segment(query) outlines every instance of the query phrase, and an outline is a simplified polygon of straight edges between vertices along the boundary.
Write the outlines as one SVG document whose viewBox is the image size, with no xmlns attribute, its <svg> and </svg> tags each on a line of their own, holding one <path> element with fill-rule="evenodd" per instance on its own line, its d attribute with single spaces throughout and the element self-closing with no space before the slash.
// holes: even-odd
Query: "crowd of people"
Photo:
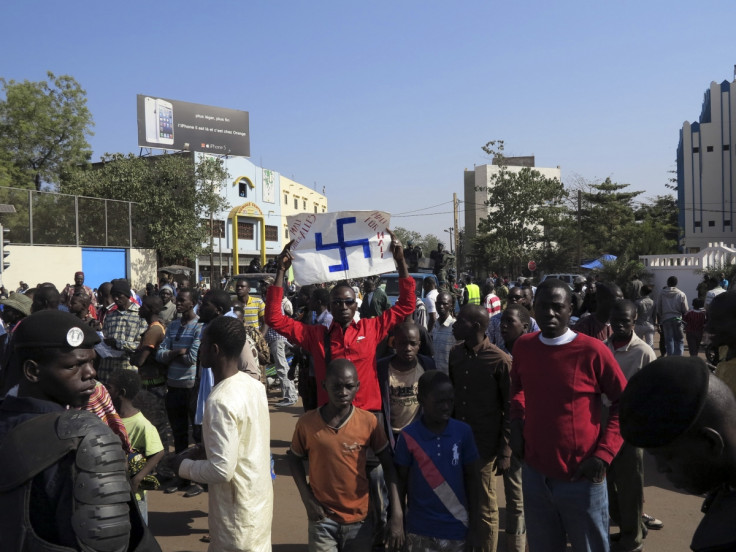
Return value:
<svg viewBox="0 0 736 552">
<path fill-rule="evenodd" d="M 497 550 L 500 524 L 495 477 L 504 480 L 506 549 L 514 552 L 555 550 L 642 551 L 648 531 L 662 528 L 663 522 L 644 512 L 643 451 L 648 449 L 675 483 L 697 493 L 708 493 L 706 515 L 692 542 L 693 550 L 729 550 L 736 547 L 736 531 L 730 521 L 736 507 L 736 328 L 736 291 L 727 291 L 729 283 L 706 277 L 691 310 L 675 276 L 657 293 L 636 278 L 622 290 L 615 283 L 579 278 L 571 286 L 559 280 L 508 282 L 494 275 L 477 282 L 468 274 L 458 286 L 446 271 L 442 253 L 434 255 L 436 278 L 425 278 L 419 294 L 409 270 L 420 254 L 393 237 L 391 249 L 399 274 L 399 298 L 393 306 L 375 279 L 305 286 L 297 290 L 286 281 L 293 258 L 288 245 L 269 265 L 256 295 L 245 278 L 237 281 L 234 297 L 220 289 L 205 290 L 164 280 L 138 294 L 123 277 L 89 289 L 81 272 L 60 292 L 53 284 L 25 285 L 0 300 L 4 332 L 0 344 L 0 469 L 1 541 L 8 550 L 44 549 L 99 550 L 159 550 L 147 524 L 146 490 L 159 488 L 188 497 L 208 492 L 210 550 L 270 550 L 273 503 L 268 386 L 279 388 L 281 399 L 271 407 L 292 409 L 300 399 L 305 412 L 295 424 L 287 461 L 308 517 L 308 546 L 311 551 L 389 549 L 415 551 Z M 698 355 L 706 330 L 713 346 L 722 348 L 718 367 L 709 367 Z M 658 328 L 663 349 L 658 360 L 652 345 Z M 692 358 L 682 357 L 686 341 Z"/>
</svg>

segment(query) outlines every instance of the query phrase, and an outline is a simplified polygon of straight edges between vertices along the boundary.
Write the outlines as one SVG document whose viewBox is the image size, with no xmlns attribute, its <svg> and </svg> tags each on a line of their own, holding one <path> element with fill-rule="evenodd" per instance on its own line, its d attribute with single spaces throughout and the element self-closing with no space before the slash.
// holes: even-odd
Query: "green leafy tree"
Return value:
<svg viewBox="0 0 736 552">
<path fill-rule="evenodd" d="M 26 80 L 22 82 L 10 81 L 0 78 L 5 97 L 0 102 L 0 185 L 40 189 L 43 183 L 58 184 L 63 171 L 88 161 L 92 153 L 86 137 L 92 134 L 93 120 L 87 105 L 86 93 L 73 77 L 67 75 L 57 76 L 48 71 L 48 80 L 34 82 Z"/>
<path fill-rule="evenodd" d="M 65 174 L 61 187 L 64 193 L 137 202 L 133 215 L 134 245 L 146 245 L 157 250 L 160 263 L 183 263 L 207 251 L 209 242 L 209 214 L 229 208 L 218 189 L 229 176 L 220 159 L 205 157 L 195 164 L 191 155 L 163 155 L 151 157 L 119 154 L 105 154 L 102 163 L 92 166 L 77 167 Z M 85 239 L 91 239 L 101 221 L 94 220 L 101 215 L 98 211 L 91 214 Z"/>
<path fill-rule="evenodd" d="M 635 254 L 634 246 L 638 232 L 635 217 L 634 199 L 643 192 L 639 191 L 625 191 L 629 185 L 614 183 L 609 177 L 603 182 L 591 185 L 589 191 L 583 192 L 582 221 L 582 236 L 584 236 L 584 257 L 596 258 L 603 254 L 612 254 L 618 256 L 628 253 Z"/>
<path fill-rule="evenodd" d="M 565 215 L 563 201 L 566 195 L 563 185 L 558 179 L 546 177 L 532 168 L 525 167 L 517 171 L 509 170 L 504 158 L 502 141 L 493 141 L 486 144 L 482 149 L 493 158 L 493 164 L 500 167 L 489 184 L 487 205 L 492 206 L 488 217 L 479 223 L 478 234 L 473 243 L 475 261 L 479 271 L 492 269 L 510 274 L 519 274 L 528 261 L 539 255 L 540 251 L 554 247 L 545 229 L 558 227 Z"/>
<path fill-rule="evenodd" d="M 635 215 L 638 227 L 632 250 L 640 255 L 672 253 L 677 253 L 680 240 L 680 232 L 678 218 L 678 207 L 675 197 L 671 195 L 657 196 L 648 203 L 642 205 L 636 210 Z"/>
<path fill-rule="evenodd" d="M 431 251 L 436 249 L 438 243 L 446 244 L 436 236 L 432 234 L 422 235 L 421 233 L 401 227 L 397 227 L 392 229 L 392 230 L 399 240 L 405 246 L 411 241 L 415 245 L 419 245 L 424 256 L 428 257 Z"/>
</svg>

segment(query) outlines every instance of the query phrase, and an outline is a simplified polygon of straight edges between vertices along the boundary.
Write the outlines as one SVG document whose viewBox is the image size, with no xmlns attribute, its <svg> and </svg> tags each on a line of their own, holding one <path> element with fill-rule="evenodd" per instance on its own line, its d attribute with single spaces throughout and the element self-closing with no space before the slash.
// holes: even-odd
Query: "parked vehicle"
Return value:
<svg viewBox="0 0 736 552">
<path fill-rule="evenodd" d="M 392 305 L 394 305 L 398 299 L 399 291 L 399 277 L 398 273 L 388 273 L 380 276 L 379 285 L 386 294 Z M 439 283 L 437 277 L 432 273 L 410 273 L 410 276 L 413 277 L 416 283 L 416 296 L 423 299 L 425 296 L 423 284 L 425 279 L 430 279 L 434 280 L 437 287 L 439 287 Z"/>
<path fill-rule="evenodd" d="M 540 283 L 547 279 L 559 279 L 568 284 L 571 290 L 574 288 L 574 279 L 579 276 L 585 277 L 579 274 L 564 273 L 566 274 L 548 274 L 543 277 Z"/>
</svg>

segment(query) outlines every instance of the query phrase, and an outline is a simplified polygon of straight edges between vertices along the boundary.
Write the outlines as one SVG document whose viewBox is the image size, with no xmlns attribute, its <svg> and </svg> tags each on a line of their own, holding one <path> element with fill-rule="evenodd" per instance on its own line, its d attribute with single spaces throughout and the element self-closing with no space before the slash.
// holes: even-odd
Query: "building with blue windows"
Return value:
<svg viewBox="0 0 736 552">
<path fill-rule="evenodd" d="M 212 274 L 211 257 L 215 275 L 244 273 L 255 258 L 263 268 L 268 259 L 275 258 L 289 240 L 286 216 L 307 212 L 322 213 L 328 210 L 326 195 L 285 177 L 275 171 L 257 166 L 245 157 L 231 157 L 224 160 L 224 165 L 230 176 L 228 180 L 220 184 L 220 192 L 230 206 L 227 210 L 213 215 L 213 255 L 205 254 L 197 259 L 196 271 L 206 283 Z"/>
<path fill-rule="evenodd" d="M 683 238 L 684 253 L 695 253 L 708 247 L 722 242 L 729 245 L 734 243 L 734 192 L 736 185 L 735 155 L 736 151 L 736 81 L 711 82 L 710 88 L 706 91 L 699 120 L 693 123 L 685 122 L 682 127 L 677 153 L 677 173 L 679 224 Z"/>
</svg>

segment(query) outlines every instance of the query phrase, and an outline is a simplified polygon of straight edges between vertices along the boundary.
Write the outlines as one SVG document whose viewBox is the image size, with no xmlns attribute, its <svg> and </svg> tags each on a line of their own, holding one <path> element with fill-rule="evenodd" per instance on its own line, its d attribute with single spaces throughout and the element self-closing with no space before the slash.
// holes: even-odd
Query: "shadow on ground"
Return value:
<svg viewBox="0 0 736 552">
<path fill-rule="evenodd" d="M 202 534 L 203 535 L 209 532 L 205 529 L 194 529 L 189 525 L 197 518 L 206 517 L 207 513 L 200 510 L 191 510 L 189 511 L 167 512 L 149 512 L 149 526 L 154 534 L 158 537 L 183 536 Z"/>
</svg>

